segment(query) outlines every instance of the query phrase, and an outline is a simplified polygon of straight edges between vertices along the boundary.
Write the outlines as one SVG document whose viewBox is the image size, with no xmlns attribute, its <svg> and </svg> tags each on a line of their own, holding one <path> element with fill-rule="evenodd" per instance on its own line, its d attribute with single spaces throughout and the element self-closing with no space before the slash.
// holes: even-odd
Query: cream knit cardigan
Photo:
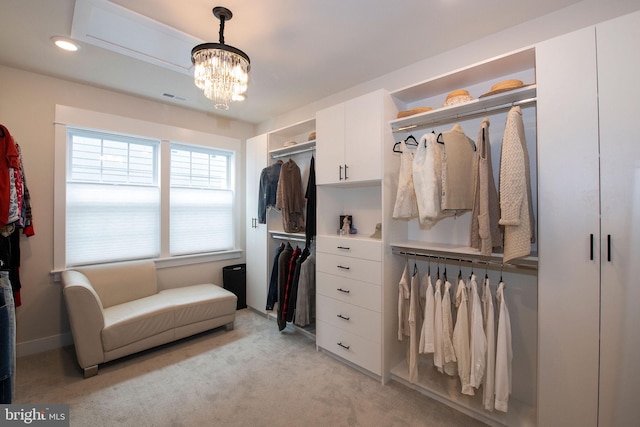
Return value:
<svg viewBox="0 0 640 427">
<path fill-rule="evenodd" d="M 501 218 L 499 223 L 504 226 L 504 262 L 508 262 L 513 259 L 529 255 L 531 251 L 531 243 L 535 241 L 534 230 L 534 221 L 530 180 L 529 159 L 526 144 L 521 108 L 515 105 L 508 113 L 503 140 L 501 155 L 500 178 L 500 200 Z"/>
</svg>

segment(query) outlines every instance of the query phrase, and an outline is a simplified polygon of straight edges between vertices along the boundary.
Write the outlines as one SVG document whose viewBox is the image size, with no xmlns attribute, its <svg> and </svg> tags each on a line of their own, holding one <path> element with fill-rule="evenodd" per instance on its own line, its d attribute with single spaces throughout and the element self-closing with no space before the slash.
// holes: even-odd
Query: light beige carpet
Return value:
<svg viewBox="0 0 640 427">
<path fill-rule="evenodd" d="M 88 427 L 97 426 L 379 426 L 478 426 L 483 424 L 442 404 L 394 382 L 385 385 L 316 350 L 313 340 L 288 328 L 279 333 L 275 322 L 247 309 L 238 312 L 235 329 L 229 332 L 219 329 L 100 366 L 98 376 L 83 380 L 72 346 L 18 359 L 15 403 L 43 404 L 66 403 L 70 405 L 70 426 Z"/>
</svg>

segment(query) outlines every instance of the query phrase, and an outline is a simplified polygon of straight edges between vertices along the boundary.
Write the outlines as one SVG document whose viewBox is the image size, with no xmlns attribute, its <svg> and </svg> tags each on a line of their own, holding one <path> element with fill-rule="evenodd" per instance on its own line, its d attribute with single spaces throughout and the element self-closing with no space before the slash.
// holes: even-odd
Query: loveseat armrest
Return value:
<svg viewBox="0 0 640 427">
<path fill-rule="evenodd" d="M 98 295 L 85 275 L 77 271 L 67 270 L 61 273 L 61 279 L 63 286 L 63 292 L 69 317 L 78 362 L 81 368 L 85 369 L 96 366 L 104 361 L 104 354 L 101 335 L 104 325 L 103 306 Z"/>
</svg>

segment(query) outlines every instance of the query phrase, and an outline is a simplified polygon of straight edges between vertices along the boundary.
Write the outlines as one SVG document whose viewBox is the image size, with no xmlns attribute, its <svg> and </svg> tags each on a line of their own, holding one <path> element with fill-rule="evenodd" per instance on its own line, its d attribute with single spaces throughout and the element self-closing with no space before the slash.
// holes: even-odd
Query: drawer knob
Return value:
<svg viewBox="0 0 640 427">
<path fill-rule="evenodd" d="M 351 349 L 350 348 L 350 346 L 346 345 L 341 342 L 338 342 L 337 345 L 347 350 Z"/>
<path fill-rule="evenodd" d="M 347 294 L 351 293 L 349 292 L 351 291 L 347 289 L 337 288 L 337 291 Z"/>
<path fill-rule="evenodd" d="M 338 265 L 337 268 L 345 270 L 350 270 L 350 267 L 342 266 L 343 265 Z"/>
<path fill-rule="evenodd" d="M 337 249 L 346 250 L 350 250 L 350 247 L 338 246 L 337 245 Z"/>
<path fill-rule="evenodd" d="M 337 317 L 347 321 L 350 320 L 350 317 L 346 317 L 341 314 L 338 314 Z"/>
</svg>

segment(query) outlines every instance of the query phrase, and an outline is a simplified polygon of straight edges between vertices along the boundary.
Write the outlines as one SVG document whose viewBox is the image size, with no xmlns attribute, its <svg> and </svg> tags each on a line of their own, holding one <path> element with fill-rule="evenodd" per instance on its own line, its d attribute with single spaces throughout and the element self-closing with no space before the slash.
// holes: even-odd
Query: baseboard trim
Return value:
<svg viewBox="0 0 640 427">
<path fill-rule="evenodd" d="M 73 344 L 73 340 L 71 332 L 68 332 L 63 334 L 55 335 L 39 339 L 21 342 L 16 344 L 16 357 L 21 357 L 39 353 L 50 350 L 67 346 Z"/>
</svg>

